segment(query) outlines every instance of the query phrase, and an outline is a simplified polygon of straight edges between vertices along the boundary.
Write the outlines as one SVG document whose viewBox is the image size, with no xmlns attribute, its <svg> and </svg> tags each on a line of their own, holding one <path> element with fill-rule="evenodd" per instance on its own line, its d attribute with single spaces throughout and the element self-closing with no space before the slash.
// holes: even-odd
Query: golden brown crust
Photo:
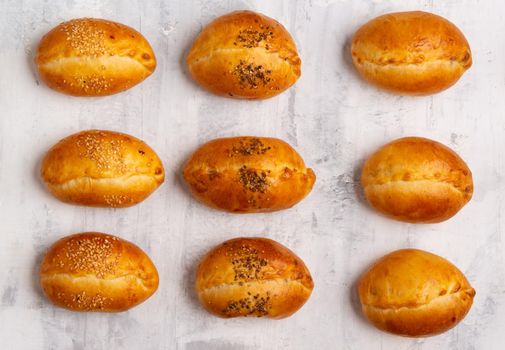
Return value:
<svg viewBox="0 0 505 350">
<path fill-rule="evenodd" d="M 263 238 L 237 238 L 225 242 L 211 250 L 200 262 L 196 275 L 196 289 L 202 305 L 210 312 L 218 316 L 227 318 L 231 317 L 246 316 L 266 317 L 278 319 L 288 317 L 301 308 L 310 296 L 313 288 L 313 282 L 309 272 L 303 261 L 287 248 L 272 240 Z"/>
<path fill-rule="evenodd" d="M 388 216 L 398 220 L 415 223 L 434 223 L 446 220 L 453 216 L 471 199 L 473 192 L 473 186 L 472 173 L 464 161 L 451 149 L 435 141 L 418 137 L 406 137 L 394 141 L 382 147 L 367 160 L 363 168 L 361 180 L 367 200 L 375 209 Z"/>
<path fill-rule="evenodd" d="M 396 93 L 408 95 L 423 95 L 436 93 L 446 89 L 456 83 L 465 71 L 472 66 L 472 57 L 469 45 L 465 37 L 455 25 L 442 17 L 429 13 L 418 11 L 410 12 L 390 13 L 373 19 L 361 27 L 354 36 L 351 49 L 354 65 L 363 77 L 370 82 L 378 86 Z"/>
<path fill-rule="evenodd" d="M 278 22 L 266 16 L 250 11 L 236 11 L 220 17 L 216 19 L 204 28 L 193 44 L 186 59 L 187 66 L 193 78 L 203 87 L 216 94 L 235 98 L 254 99 L 260 99 L 272 97 L 282 92 L 294 84 L 301 74 L 301 61 L 298 55 L 295 43 L 286 29 Z"/>
<path fill-rule="evenodd" d="M 463 319 L 472 305 L 475 292 L 463 274 L 450 262 L 436 255 L 424 251 L 412 249 L 406 249 L 393 252 L 385 256 L 375 263 L 362 277 L 358 285 L 360 299 L 364 315 L 379 329 L 395 334 L 414 337 L 435 335 L 444 332 L 453 327 Z"/>
<path fill-rule="evenodd" d="M 51 88 L 64 93 L 76 96 L 102 96 L 114 94 L 130 88 L 139 83 L 152 74 L 156 66 L 156 59 L 153 51 L 147 40 L 137 31 L 125 25 L 101 19 L 83 18 L 72 20 L 62 23 L 50 31 L 42 38 L 38 48 L 35 60 L 41 79 Z"/>
<path fill-rule="evenodd" d="M 137 246 L 129 242 L 114 236 L 93 232 L 87 232 L 65 237 L 56 242 L 46 253 L 40 268 L 40 282 L 45 295 L 56 305 L 74 311 L 118 312 L 127 310 L 143 302 L 155 292 L 158 286 L 158 274 L 154 265 L 147 255 Z"/>
<path fill-rule="evenodd" d="M 310 192 L 315 181 L 315 175 L 311 168 L 306 168 L 302 158 L 291 146 L 279 139 L 247 136 L 217 139 L 211 141 L 203 145 L 191 156 L 184 169 L 184 177 L 193 195 L 208 206 L 226 211 L 239 213 L 268 212 L 289 208 L 299 202 Z"/>
<path fill-rule="evenodd" d="M 152 149 L 142 141 L 132 136 L 112 131 L 89 130 L 77 133 L 62 139 L 48 151 L 41 164 L 41 175 L 49 190 L 58 198 L 64 202 L 89 206 L 110 207 L 127 207 L 143 201 L 164 181 L 164 170 L 160 159 Z"/>
</svg>

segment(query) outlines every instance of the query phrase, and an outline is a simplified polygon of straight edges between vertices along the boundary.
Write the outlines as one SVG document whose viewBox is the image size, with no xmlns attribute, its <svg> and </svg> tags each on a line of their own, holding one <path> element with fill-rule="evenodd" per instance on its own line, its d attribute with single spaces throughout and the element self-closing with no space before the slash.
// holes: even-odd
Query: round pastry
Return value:
<svg viewBox="0 0 505 350">
<path fill-rule="evenodd" d="M 469 45 L 464 36 L 456 26 L 444 18 L 430 13 L 416 11 L 412 12 L 391 13 L 373 19 L 361 27 L 354 35 L 351 48 L 354 65 L 362 76 L 371 83 L 395 93 L 406 95 L 424 95 L 436 93 L 446 89 L 456 83 L 466 70 L 472 66 L 472 57 Z"/>
<path fill-rule="evenodd" d="M 272 240 L 263 238 L 236 238 L 223 243 L 213 249 L 203 258 L 198 267 L 196 275 L 196 289 L 200 302 L 210 312 L 220 317 L 227 318 L 245 316 L 267 317 L 277 319 L 288 317 L 301 308 L 310 297 L 313 287 L 313 282 L 309 272 L 303 261 L 287 248 Z"/>
<path fill-rule="evenodd" d="M 36 54 L 35 61 L 41 79 L 51 88 L 70 95 L 79 96 L 101 96 L 114 94 L 130 88 L 144 80 L 155 70 L 156 60 L 152 49 L 148 42 L 139 32 L 125 25 L 101 19 L 83 18 L 72 20 L 62 23 L 53 29 L 42 38 Z"/>
<path fill-rule="evenodd" d="M 132 136 L 111 131 L 87 130 L 67 137 L 60 141 L 50 149 L 43 159 L 41 167 L 41 176 L 51 193 L 64 202 L 82 205 L 102 207 L 128 207 L 140 202 L 149 196 L 164 180 L 164 170 L 160 159 L 152 149 L 142 141 Z"/>
<path fill-rule="evenodd" d="M 306 167 L 302 158 L 293 148 L 282 140 L 272 138 L 250 137 L 217 138 L 200 147 L 191 157 L 184 169 L 184 177 L 193 195 L 202 202 L 211 207 L 231 212 L 240 213 L 267 212 L 289 208 L 299 202 L 310 192 L 315 181 L 315 175 L 312 169 Z"/>
<path fill-rule="evenodd" d="M 414 223 L 435 223 L 447 220 L 453 216 L 471 199 L 473 192 L 473 186 L 472 173 L 463 160 L 451 149 L 435 141 L 418 137 L 408 137 L 396 140 L 382 147 L 366 161 L 362 171 L 361 180 L 365 195 L 371 206 L 387 216 L 402 221 Z"/>
<path fill-rule="evenodd" d="M 294 84 L 301 74 L 301 61 L 298 55 L 295 43 L 289 33 L 280 23 L 266 16 L 250 11 L 236 11 L 218 18 L 205 27 L 196 39 L 189 52 L 186 62 L 190 73 L 195 80 L 202 86 L 215 94 L 237 98 L 250 99 L 262 99 L 274 96 L 282 92 Z"/>
<path fill-rule="evenodd" d="M 359 283 L 359 296 L 364 314 L 373 325 L 384 331 L 399 335 L 412 337 L 427 336 L 435 335 L 446 331 L 458 324 L 467 314 L 473 302 L 475 292 L 463 274 L 450 262 L 436 255 L 424 251 L 412 249 L 406 249 L 393 252 L 385 256 L 375 263 L 362 277 Z"/>
<path fill-rule="evenodd" d="M 127 310 L 141 303 L 151 296 L 157 289 L 159 280 L 157 270 L 147 255 L 137 246 L 120 238 L 102 233 L 89 232 L 68 236 L 59 240 L 49 249 L 44 258 L 40 270 L 40 282 L 45 295 L 56 305 L 74 311 L 118 312 Z"/>
</svg>

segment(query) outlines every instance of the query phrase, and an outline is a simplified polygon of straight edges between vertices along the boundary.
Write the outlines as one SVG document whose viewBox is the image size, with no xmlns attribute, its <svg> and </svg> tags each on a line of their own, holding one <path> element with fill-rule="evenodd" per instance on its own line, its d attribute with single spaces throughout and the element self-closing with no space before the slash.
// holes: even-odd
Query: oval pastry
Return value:
<svg viewBox="0 0 505 350">
<path fill-rule="evenodd" d="M 269 212 L 288 208 L 299 202 L 310 192 L 315 181 L 315 175 L 311 168 L 306 168 L 303 160 L 293 148 L 282 140 L 272 138 L 252 137 L 217 138 L 200 147 L 191 157 L 184 169 L 184 177 L 194 196 L 204 203 L 211 207 L 235 213 Z"/>
<path fill-rule="evenodd" d="M 406 95 L 424 95 L 436 93 L 446 89 L 456 83 L 466 70 L 472 66 L 472 57 L 469 45 L 465 37 L 455 25 L 442 17 L 429 13 L 419 11 L 409 12 L 390 13 L 376 18 L 363 25 L 354 35 L 351 48 L 354 65 L 362 76 L 371 83 L 395 93 Z"/>
<path fill-rule="evenodd" d="M 473 192 L 473 186 L 472 173 L 464 161 L 453 151 L 447 147 L 435 141 L 418 137 L 406 137 L 387 144 L 370 156 L 363 167 L 361 180 L 365 195 L 371 206 L 387 216 L 399 220 L 414 223 L 434 223 L 444 221 L 452 217 L 471 199 Z"/>
<path fill-rule="evenodd" d="M 225 242 L 211 250 L 202 260 L 198 267 L 196 275 L 196 288 L 201 304 L 210 312 L 220 317 L 226 318 L 244 316 L 267 317 L 277 319 L 288 317 L 300 309 L 310 296 L 313 288 L 313 282 L 309 272 L 302 260 L 287 248 L 272 240 L 263 238 L 237 238 Z"/>
<path fill-rule="evenodd" d="M 45 35 L 41 40 L 36 53 L 35 62 L 41 79 L 51 88 L 64 93 L 76 96 L 102 96 L 114 94 L 130 88 L 139 83 L 152 74 L 156 66 L 156 61 L 154 53 L 149 43 L 139 32 L 125 25 L 102 19 L 84 18 L 67 21 L 60 24 Z"/>
<path fill-rule="evenodd" d="M 298 55 L 295 43 L 286 29 L 278 22 L 266 16 L 250 11 L 237 11 L 217 18 L 203 29 L 194 42 L 188 54 L 186 61 L 191 76 L 203 87 L 216 94 L 235 98 L 252 99 L 262 99 L 274 96 L 282 92 L 294 84 L 301 74 L 301 61 Z"/>
<path fill-rule="evenodd" d="M 385 256 L 375 263 L 361 278 L 358 289 L 363 312 L 370 322 L 381 330 L 399 335 L 414 337 L 435 335 L 446 331 L 458 324 L 467 314 L 473 302 L 475 292 L 465 277 L 453 264 L 438 256 L 424 251 L 412 249 L 406 249 L 393 252 Z"/>
<path fill-rule="evenodd" d="M 158 274 L 154 265 L 147 255 L 137 246 L 120 238 L 102 233 L 90 232 L 68 236 L 59 240 L 49 249 L 44 258 L 40 270 L 40 282 L 45 295 L 56 305 L 74 311 L 118 312 L 127 310 L 143 302 L 155 292 L 158 286 Z"/>
<path fill-rule="evenodd" d="M 112 131 L 88 130 L 67 137 L 60 141 L 47 152 L 41 164 L 41 176 L 51 193 L 64 202 L 82 205 L 102 207 L 128 207 L 140 202 L 149 196 L 164 180 L 164 170 L 160 159 L 152 149 L 142 141 L 132 136 Z"/>
</svg>

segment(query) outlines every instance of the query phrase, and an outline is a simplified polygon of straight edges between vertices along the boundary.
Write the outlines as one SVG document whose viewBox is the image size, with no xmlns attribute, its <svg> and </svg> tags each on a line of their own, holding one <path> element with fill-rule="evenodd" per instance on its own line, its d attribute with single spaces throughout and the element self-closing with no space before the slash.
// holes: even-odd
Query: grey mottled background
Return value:
<svg viewBox="0 0 505 350">
<path fill-rule="evenodd" d="M 505 3 L 501 0 L 389 0 L 293 0 L 235 1 L 229 0 L 47 1 L 0 0 L 0 267 L 0 349 L 157 349 L 218 350 L 245 349 L 502 349 L 505 338 L 505 249 L 502 237 L 505 163 L 505 22 L 503 18 Z M 206 208 L 191 198 L 181 182 L 180 169 L 187 156 L 201 143 L 212 138 L 232 135 L 276 136 L 292 143 L 318 175 L 316 186 L 309 197 L 293 209 L 266 215 L 231 215 Z M 367 85 L 356 74 L 351 65 L 348 45 L 353 32 L 366 20 L 389 11 L 422 9 L 444 15 L 460 27 L 472 45 L 475 64 L 454 88 L 433 97 L 408 98 L 389 95 Z M 448 258 L 464 271 L 477 291 L 475 303 L 466 319 L 456 329 L 435 338 L 409 339 L 384 334 L 369 326 L 360 315 L 355 293 L 355 281 L 373 260 L 392 250 L 406 247 L 423 248 Z M 184 55 L 196 34 L 212 18 L 236 9 L 253 9 L 280 20 L 295 37 L 303 63 L 303 75 L 295 87 L 274 99 L 256 102 L 239 101 L 212 96 L 190 81 L 184 70 Z M 306 305 L 291 318 L 279 321 L 263 319 L 218 319 L 204 312 L 196 301 L 192 286 L 195 265 L 204 252 L 223 240 L 241 235 L 270 236 L 294 250 L 308 265 L 315 280 L 315 291 Z M 42 296 L 36 279 L 38 264 L 46 247 L 66 234 L 88 230 L 111 232 L 136 243 L 148 252 L 158 267 L 161 279 L 159 291 L 143 305 L 121 314 L 77 314 L 53 307 Z M 387 220 L 367 208 L 358 189 L 358 173 L 364 159 L 380 145 L 396 137 L 418 135 L 436 139 L 454 148 L 468 163 L 474 173 L 475 193 L 473 200 L 452 220 L 438 225 L 411 225 Z M 130 209 L 92 209 L 62 204 L 46 193 L 38 177 L 38 164 L 44 152 L 61 137 L 86 128 L 112 129 L 132 134 L 147 141 L 163 158 L 167 172 L 166 183 L 145 202 Z M 32 66 L 33 53 L 40 36 L 63 20 L 87 16 L 102 17 L 124 23 L 140 30 L 154 46 L 159 65 L 154 75 L 140 85 L 124 93 L 104 98 L 75 98 L 59 94 L 39 84 Z"/>
</svg>

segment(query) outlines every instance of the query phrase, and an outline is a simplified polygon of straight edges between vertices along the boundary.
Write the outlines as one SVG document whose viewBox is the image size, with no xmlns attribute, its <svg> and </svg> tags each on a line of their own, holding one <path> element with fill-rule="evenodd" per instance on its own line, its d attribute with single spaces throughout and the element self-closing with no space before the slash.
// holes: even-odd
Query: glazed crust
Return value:
<svg viewBox="0 0 505 350">
<path fill-rule="evenodd" d="M 452 217 L 471 199 L 473 192 L 473 186 L 472 173 L 464 161 L 453 151 L 447 147 L 435 141 L 418 137 L 406 137 L 394 141 L 382 147 L 366 161 L 362 171 L 361 182 L 367 199 L 370 205 L 385 215 L 398 220 L 415 223 L 434 223 L 444 221 Z"/>
<path fill-rule="evenodd" d="M 406 95 L 424 95 L 436 93 L 446 89 L 456 83 L 465 71 L 472 66 L 472 57 L 469 45 L 465 37 L 455 25 L 442 17 L 429 13 L 419 11 L 409 12 L 391 13 L 373 19 L 364 25 L 355 33 L 351 48 L 354 65 L 362 76 L 371 83 L 395 93 Z"/>
<path fill-rule="evenodd" d="M 361 278 L 358 289 L 363 312 L 370 322 L 381 330 L 399 335 L 412 337 L 429 336 L 435 335 L 446 331 L 453 327 L 463 319 L 472 305 L 475 292 L 465 277 L 453 264 L 438 256 L 424 251 L 412 249 L 405 249 L 388 254 L 375 263 Z"/>
<path fill-rule="evenodd" d="M 35 62 L 41 79 L 51 88 L 70 95 L 79 96 L 101 96 L 114 94 L 130 88 L 139 83 L 152 74 L 156 67 L 156 60 L 153 50 L 148 42 L 139 32 L 125 25 L 101 19 L 84 18 L 72 20 L 62 23 L 50 31 L 42 38 L 37 51 Z"/>
<path fill-rule="evenodd" d="M 68 203 L 90 206 L 107 207 L 128 207 L 140 202 L 149 196 L 164 180 L 164 170 L 160 159 L 152 149 L 142 141 L 132 136 L 111 131 L 87 130 L 67 137 L 60 141 L 48 151 L 41 164 L 41 176 L 51 193 L 61 200 Z"/>
<path fill-rule="evenodd" d="M 45 295 L 56 305 L 74 311 L 118 312 L 127 310 L 141 303 L 151 296 L 157 289 L 159 280 L 157 271 L 154 265 L 147 255 L 137 246 L 120 238 L 102 233 L 89 232 L 68 236 L 59 240 L 49 249 L 44 258 L 40 270 L 40 282 Z"/>
<path fill-rule="evenodd" d="M 211 141 L 202 146 L 191 156 L 184 169 L 184 177 L 193 195 L 208 206 L 226 211 L 238 213 L 269 212 L 289 208 L 299 202 L 310 192 L 315 181 L 315 174 L 310 168 L 306 168 L 303 160 L 300 156 L 290 145 L 279 139 L 247 136 L 217 139 Z"/>
<path fill-rule="evenodd" d="M 228 318 L 232 317 L 245 316 L 267 317 L 276 319 L 288 317 L 301 308 L 310 296 L 313 288 L 313 282 L 309 272 L 303 261 L 287 248 L 272 240 L 263 238 L 237 238 L 225 242 L 211 250 L 202 260 L 198 267 L 196 275 L 196 288 L 201 304 L 210 312 L 220 317 Z"/>
<path fill-rule="evenodd" d="M 203 29 L 194 42 L 188 54 L 186 61 L 191 76 L 203 87 L 216 94 L 235 98 L 254 99 L 262 99 L 274 96 L 282 92 L 294 84 L 301 74 L 301 61 L 298 55 L 295 43 L 289 33 L 280 23 L 266 16 L 250 11 L 237 11 L 217 18 Z"/>
</svg>

